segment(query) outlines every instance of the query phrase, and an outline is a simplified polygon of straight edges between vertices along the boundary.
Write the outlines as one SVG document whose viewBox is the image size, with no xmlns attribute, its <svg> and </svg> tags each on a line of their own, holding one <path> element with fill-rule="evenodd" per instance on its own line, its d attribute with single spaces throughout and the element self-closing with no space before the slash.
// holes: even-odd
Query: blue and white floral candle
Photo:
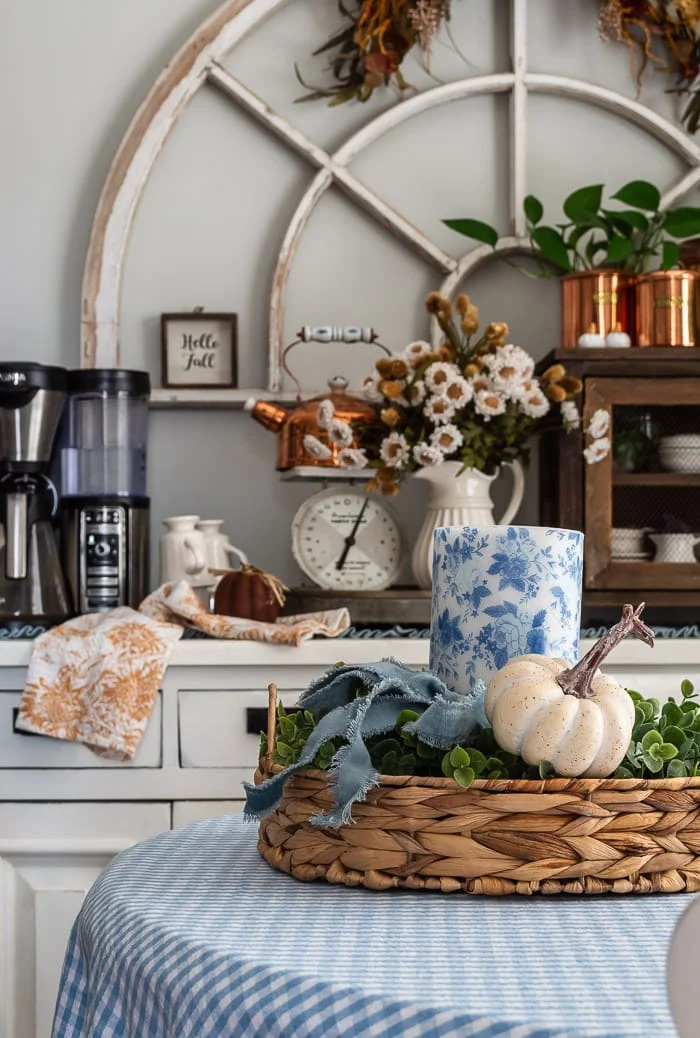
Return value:
<svg viewBox="0 0 700 1038">
<path fill-rule="evenodd" d="M 495 526 L 487 527 L 442 527 L 435 530 L 434 541 L 430 669 L 454 690 L 468 694 L 478 679 L 487 683 L 495 672 L 516 656 L 529 653 L 543 654 L 573 661 L 578 660 L 583 562 L 583 533 L 545 527 Z"/>
</svg>

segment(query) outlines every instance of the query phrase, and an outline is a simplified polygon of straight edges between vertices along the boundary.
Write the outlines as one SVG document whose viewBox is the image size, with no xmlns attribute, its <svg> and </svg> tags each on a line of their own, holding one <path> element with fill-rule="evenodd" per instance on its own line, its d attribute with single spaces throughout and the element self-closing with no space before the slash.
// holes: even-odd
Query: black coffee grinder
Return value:
<svg viewBox="0 0 700 1038">
<path fill-rule="evenodd" d="M 3 362 L 0 368 L 0 622 L 21 621 L 49 625 L 59 623 L 72 614 L 56 542 L 52 521 L 57 509 L 57 492 L 48 475 L 51 452 L 66 396 L 66 372 L 64 368 L 24 362 Z"/>
<path fill-rule="evenodd" d="M 136 609 L 149 591 L 149 499 L 146 493 L 146 461 L 150 383 L 148 372 L 116 369 L 80 369 L 68 372 L 68 401 L 61 450 L 61 530 L 64 567 L 78 613 L 100 612 L 127 605 Z"/>
</svg>

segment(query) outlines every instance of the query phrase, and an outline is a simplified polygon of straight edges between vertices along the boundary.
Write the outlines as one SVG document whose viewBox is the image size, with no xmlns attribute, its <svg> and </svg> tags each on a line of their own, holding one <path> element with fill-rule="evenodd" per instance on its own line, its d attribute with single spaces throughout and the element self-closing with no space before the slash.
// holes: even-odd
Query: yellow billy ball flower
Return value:
<svg viewBox="0 0 700 1038">
<path fill-rule="evenodd" d="M 467 314 L 470 304 L 469 297 L 465 294 L 461 293 L 456 298 L 456 308 L 459 315 L 463 317 Z"/>
<path fill-rule="evenodd" d="M 400 488 L 398 483 L 394 482 L 392 483 L 382 484 L 381 489 L 381 494 L 388 497 L 392 497 L 398 494 Z"/>
<path fill-rule="evenodd" d="M 401 418 L 401 413 L 397 407 L 391 406 L 392 407 L 385 408 L 380 411 L 380 416 L 382 421 L 391 428 L 397 425 Z"/>
<path fill-rule="evenodd" d="M 402 381 L 382 379 L 379 383 L 379 391 L 386 397 L 390 399 L 394 399 L 402 395 L 404 387 L 404 382 Z"/>
<path fill-rule="evenodd" d="M 548 399 L 555 403 L 560 403 L 566 399 L 567 395 L 566 391 L 561 386 L 554 383 L 546 383 L 543 387 L 544 392 Z"/>
<path fill-rule="evenodd" d="M 388 373 L 388 377 L 394 379 L 402 379 L 406 378 L 409 372 L 409 366 L 402 358 L 394 358 L 390 360 Z"/>
<path fill-rule="evenodd" d="M 559 364 L 556 364 L 549 367 L 541 376 L 542 381 L 549 383 L 557 383 L 566 375 L 566 371 L 563 365 Z"/>
</svg>

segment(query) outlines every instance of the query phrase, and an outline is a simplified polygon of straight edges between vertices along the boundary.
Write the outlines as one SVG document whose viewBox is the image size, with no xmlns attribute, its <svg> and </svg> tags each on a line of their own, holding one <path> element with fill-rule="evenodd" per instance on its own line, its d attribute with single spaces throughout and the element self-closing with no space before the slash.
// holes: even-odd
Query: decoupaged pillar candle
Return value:
<svg viewBox="0 0 700 1038">
<path fill-rule="evenodd" d="M 430 669 L 452 689 L 468 694 L 477 680 L 487 681 L 513 657 L 529 653 L 558 657 L 574 662 L 578 659 L 583 565 L 583 536 L 582 532 L 543 527 L 495 526 L 487 527 L 442 527 L 435 530 L 434 543 L 430 659 Z"/>
</svg>

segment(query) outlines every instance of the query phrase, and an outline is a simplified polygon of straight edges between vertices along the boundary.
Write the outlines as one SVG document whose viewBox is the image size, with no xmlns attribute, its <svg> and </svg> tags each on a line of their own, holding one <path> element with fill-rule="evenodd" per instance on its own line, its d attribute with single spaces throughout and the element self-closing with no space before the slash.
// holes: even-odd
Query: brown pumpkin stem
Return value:
<svg viewBox="0 0 700 1038">
<path fill-rule="evenodd" d="M 595 693 L 592 688 L 592 682 L 600 665 L 610 652 L 617 645 L 630 633 L 650 646 L 654 645 L 654 632 L 640 620 L 640 616 L 646 604 L 642 602 L 635 610 L 631 604 L 624 604 L 621 620 L 607 631 L 574 666 L 560 673 L 556 679 L 563 692 L 583 699 L 594 697 Z"/>
</svg>

